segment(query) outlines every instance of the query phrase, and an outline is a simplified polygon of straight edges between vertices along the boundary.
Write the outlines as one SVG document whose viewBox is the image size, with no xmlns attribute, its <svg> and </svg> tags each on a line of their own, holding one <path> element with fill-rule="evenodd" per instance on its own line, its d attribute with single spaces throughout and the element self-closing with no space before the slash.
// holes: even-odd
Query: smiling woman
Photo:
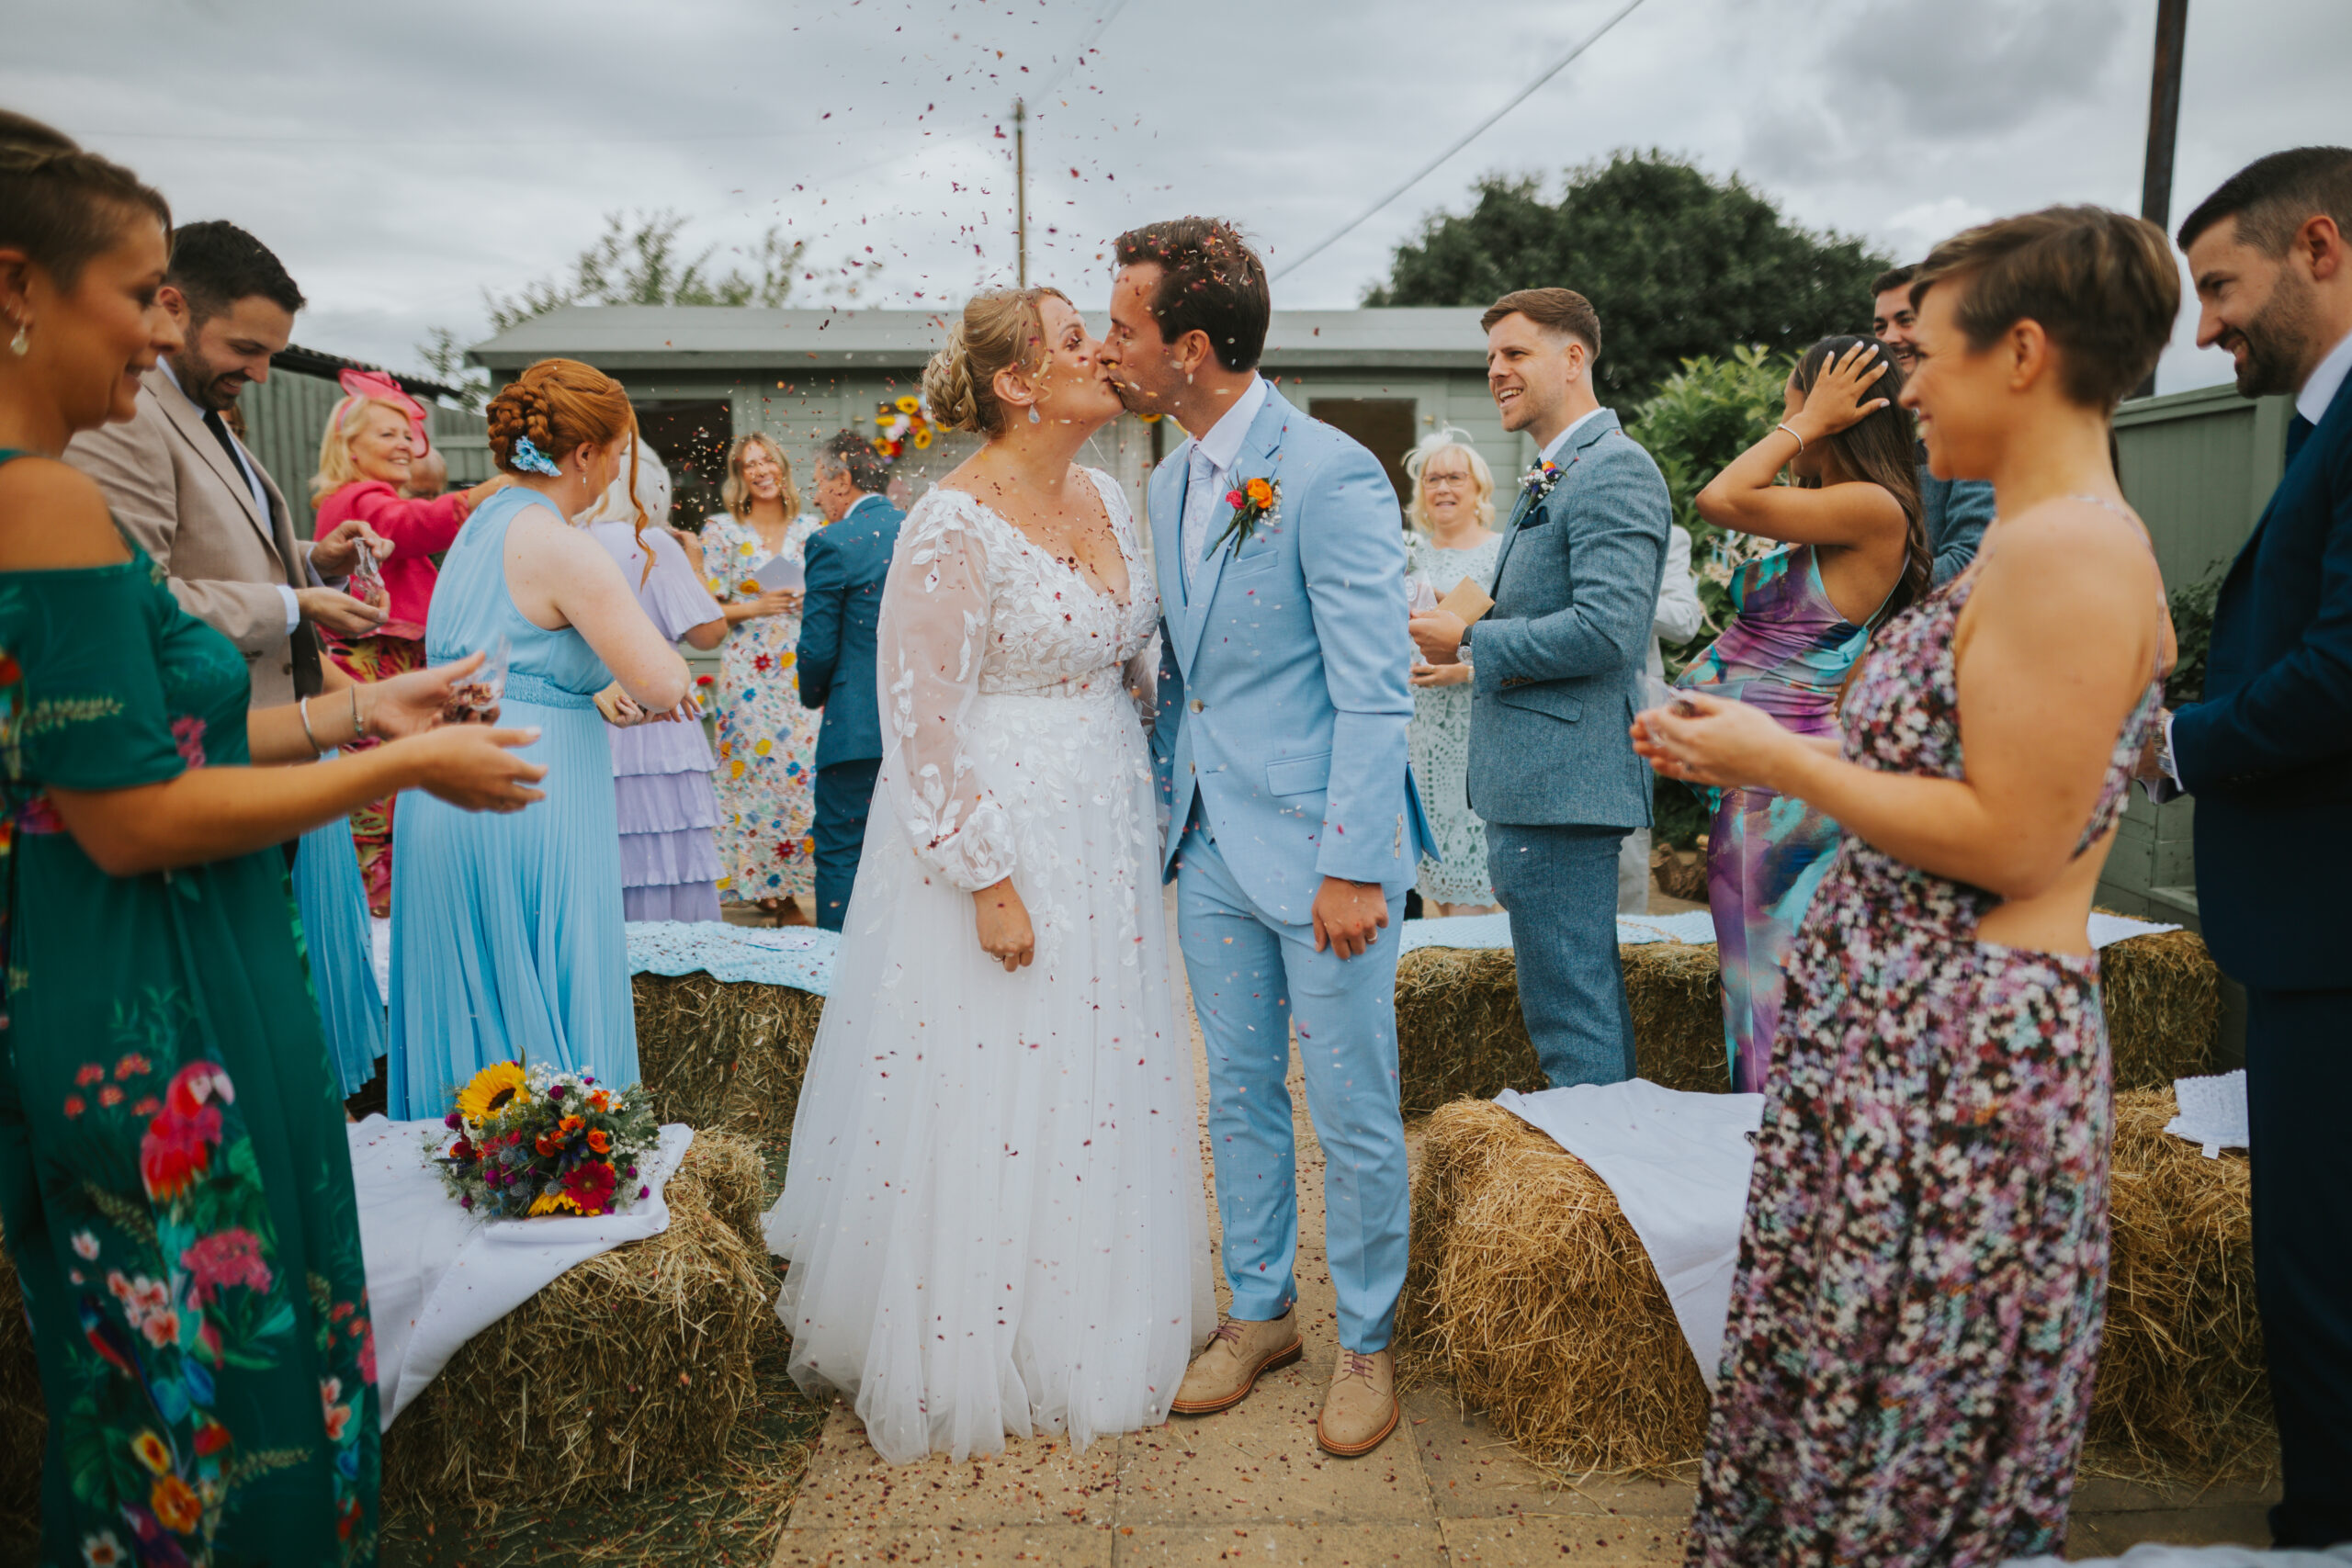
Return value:
<svg viewBox="0 0 2352 1568">
<path fill-rule="evenodd" d="M 340 379 L 347 394 L 331 413 L 322 434 L 318 471 L 311 483 L 320 536 L 356 518 L 370 527 L 389 547 L 381 563 L 381 602 L 376 606 L 387 617 L 372 634 L 332 636 L 326 649 L 337 666 L 358 682 L 372 682 L 423 668 L 424 623 L 437 574 L 433 556 L 448 549 L 471 510 L 507 482 L 503 475 L 466 491 L 427 499 L 403 499 L 396 488 L 408 482 L 412 460 L 429 450 L 424 411 L 386 375 L 345 369 Z M 390 850 L 394 799 L 388 797 L 355 810 L 350 821 L 372 915 L 382 919 L 390 914 Z"/>
</svg>

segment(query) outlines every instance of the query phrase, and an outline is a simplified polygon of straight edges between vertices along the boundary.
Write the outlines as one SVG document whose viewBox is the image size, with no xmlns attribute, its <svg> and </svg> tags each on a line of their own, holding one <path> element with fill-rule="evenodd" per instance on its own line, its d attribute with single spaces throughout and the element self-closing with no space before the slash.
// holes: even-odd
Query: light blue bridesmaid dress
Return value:
<svg viewBox="0 0 2352 1568">
<path fill-rule="evenodd" d="M 389 1112 L 396 1118 L 441 1118 L 465 1083 L 484 1066 L 507 1058 L 588 1072 L 616 1089 L 637 1082 L 639 1069 L 624 923 L 611 744 L 592 696 L 613 679 L 576 629 L 543 630 L 515 607 L 504 579 L 503 539 L 514 514 L 541 499 L 519 486 L 499 491 L 470 515 L 442 565 L 425 626 L 428 661 L 441 663 L 510 639 L 510 662 L 499 726 L 540 728 L 541 737 L 518 753 L 547 767 L 545 799 L 514 814 L 467 813 L 418 791 L 402 798 L 394 827 Z"/>
<path fill-rule="evenodd" d="M 374 971 L 371 931 L 364 887 L 346 818 L 340 818 L 301 837 L 292 874 L 313 996 L 320 1010 L 322 1030 L 344 1098 L 356 1094 L 375 1077 L 377 1059 L 386 1055 L 384 1007 Z"/>
</svg>

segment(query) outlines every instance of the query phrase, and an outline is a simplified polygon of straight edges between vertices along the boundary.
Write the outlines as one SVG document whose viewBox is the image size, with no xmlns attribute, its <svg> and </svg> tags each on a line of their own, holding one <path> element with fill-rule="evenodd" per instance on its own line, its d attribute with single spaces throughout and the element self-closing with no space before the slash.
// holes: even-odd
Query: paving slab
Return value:
<svg viewBox="0 0 2352 1568">
<path fill-rule="evenodd" d="M 1113 1562 L 1120 1568 L 1188 1568 L 1216 1564 L 1261 1565 L 1265 1568 L 1443 1568 L 1449 1560 L 1442 1531 L 1434 1522 L 1376 1525 L 1335 1523 L 1296 1524 L 1255 1524 L 1248 1527 L 1152 1526 L 1122 1527 L 1114 1535 Z"/>
<path fill-rule="evenodd" d="M 1404 1394 L 1405 1430 L 1411 1434 L 1439 1517 L 1476 1518 L 1521 1514 L 1687 1520 L 1694 1505 L 1696 1488 L 1689 1482 L 1630 1476 L 1570 1476 L 1542 1467 L 1520 1453 L 1483 1416 L 1464 1412 L 1450 1391 L 1424 1387 Z"/>
<path fill-rule="evenodd" d="M 1452 1564 L 1458 1568 L 1476 1563 L 1480 1568 L 1520 1568 L 1530 1564 L 1668 1565 L 1682 1562 L 1685 1539 L 1684 1519 L 1659 1517 L 1612 1519 L 1532 1514 L 1506 1517 L 1447 1518 L 1441 1525 Z"/>
<path fill-rule="evenodd" d="M 944 1568 L 1002 1568 L 1014 1563 L 1068 1565 L 1073 1568 L 1108 1568 L 1113 1560 L 1112 1531 L 1105 1526 L 933 1528 L 885 1529 L 786 1529 L 774 1562 L 775 1568 L 847 1568 L 853 1564 L 885 1563 L 905 1568 L 932 1564 Z"/>
<path fill-rule="evenodd" d="M 1120 1438 L 1099 1438 L 1080 1455 L 1061 1438 L 1009 1442 L 1003 1453 L 956 1462 L 942 1455 L 902 1467 L 888 1464 L 867 1443 L 863 1427 L 847 1404 L 836 1401 L 810 1460 L 808 1472 L 790 1515 L 791 1529 L 891 1529 L 909 1527 L 1110 1524 Z"/>
</svg>

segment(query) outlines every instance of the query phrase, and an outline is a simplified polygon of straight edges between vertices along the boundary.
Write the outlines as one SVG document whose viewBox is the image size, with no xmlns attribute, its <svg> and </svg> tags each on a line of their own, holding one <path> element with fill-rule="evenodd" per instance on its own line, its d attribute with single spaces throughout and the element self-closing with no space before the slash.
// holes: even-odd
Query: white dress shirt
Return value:
<svg viewBox="0 0 2352 1568">
<path fill-rule="evenodd" d="M 1188 471 L 1181 530 L 1184 580 L 1188 593 L 1210 547 L 1212 525 L 1219 514 L 1227 482 L 1249 429 L 1266 400 L 1267 384 L 1254 375 L 1250 384 L 1208 432 L 1193 440 L 1186 455 Z"/>
<path fill-rule="evenodd" d="M 273 514 L 266 490 L 239 443 L 232 440 L 231 445 L 240 470 L 249 489 L 256 513 L 266 531 L 274 530 Z M 289 585 L 279 583 L 275 585 L 282 599 L 285 612 L 287 634 L 290 637 L 301 622 L 301 608 L 295 592 Z M 186 391 L 168 358 L 159 358 L 156 364 L 185 398 Z"/>
</svg>

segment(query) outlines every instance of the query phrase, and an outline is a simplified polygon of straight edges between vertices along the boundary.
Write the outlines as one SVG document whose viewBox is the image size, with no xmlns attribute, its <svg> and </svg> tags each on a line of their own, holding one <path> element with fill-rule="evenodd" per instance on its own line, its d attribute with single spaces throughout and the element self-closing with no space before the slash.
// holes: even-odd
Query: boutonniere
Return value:
<svg viewBox="0 0 2352 1568">
<path fill-rule="evenodd" d="M 1211 547 L 1212 552 L 1231 537 L 1237 550 L 1250 539 L 1258 524 L 1274 517 L 1278 511 L 1280 496 L 1279 482 L 1264 476 L 1249 479 L 1228 491 L 1224 500 L 1233 510 L 1226 528 Z"/>
<path fill-rule="evenodd" d="M 1530 505 L 1540 504 L 1565 476 L 1566 468 L 1549 460 L 1543 460 L 1523 477 L 1521 488 Z"/>
</svg>

